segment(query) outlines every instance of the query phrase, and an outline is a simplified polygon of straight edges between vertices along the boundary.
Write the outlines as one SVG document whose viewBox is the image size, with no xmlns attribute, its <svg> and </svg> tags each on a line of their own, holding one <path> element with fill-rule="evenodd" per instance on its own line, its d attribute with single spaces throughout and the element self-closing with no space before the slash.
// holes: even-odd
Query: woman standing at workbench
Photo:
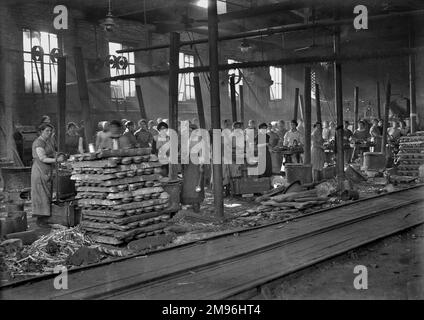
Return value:
<svg viewBox="0 0 424 320">
<path fill-rule="evenodd" d="M 51 216 L 52 184 L 52 179 L 53 165 L 58 161 L 64 161 L 64 156 L 62 155 L 56 158 L 54 147 L 52 144 L 51 136 L 54 128 L 50 123 L 44 123 L 39 127 L 40 135 L 33 143 L 32 150 L 33 161 L 31 175 L 31 190 L 32 212 L 33 216 L 37 217 L 37 225 L 42 226 L 47 226 L 46 219 Z"/>
</svg>

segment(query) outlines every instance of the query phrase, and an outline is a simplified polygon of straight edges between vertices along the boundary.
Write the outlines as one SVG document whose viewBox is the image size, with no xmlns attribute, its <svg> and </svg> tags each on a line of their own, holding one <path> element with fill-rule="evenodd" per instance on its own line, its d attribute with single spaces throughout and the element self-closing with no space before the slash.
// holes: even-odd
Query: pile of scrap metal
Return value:
<svg viewBox="0 0 424 320">
<path fill-rule="evenodd" d="M 328 202 L 330 198 L 328 196 L 331 191 L 326 187 L 322 193 L 320 188 L 315 188 L 308 191 L 306 186 L 301 186 L 299 182 L 296 182 L 287 187 L 281 186 L 266 194 L 257 198 L 255 201 L 261 205 L 256 208 L 251 210 L 252 213 L 264 213 L 268 212 L 278 214 L 293 214 L 300 213 L 307 209 L 320 207 Z"/>
<path fill-rule="evenodd" d="M 396 180 L 408 180 L 415 179 L 419 177 L 424 179 L 424 132 L 417 132 L 415 134 L 403 137 L 400 140 L 399 152 L 397 155 L 397 165 L 398 163 L 397 171 L 398 177 L 396 177 Z M 395 179 L 395 176 L 390 178 Z"/>
<path fill-rule="evenodd" d="M 169 202 L 169 194 L 165 192 L 160 181 L 162 177 L 161 172 L 161 164 L 156 156 L 151 155 L 150 148 L 140 148 L 136 149 L 106 150 L 101 152 L 77 155 L 71 157 L 73 172 L 72 179 L 76 181 L 78 205 L 82 210 L 82 219 L 81 226 L 90 236 L 96 242 L 112 245 L 120 245 L 144 237 L 163 233 L 171 216 L 166 210 Z"/>
</svg>

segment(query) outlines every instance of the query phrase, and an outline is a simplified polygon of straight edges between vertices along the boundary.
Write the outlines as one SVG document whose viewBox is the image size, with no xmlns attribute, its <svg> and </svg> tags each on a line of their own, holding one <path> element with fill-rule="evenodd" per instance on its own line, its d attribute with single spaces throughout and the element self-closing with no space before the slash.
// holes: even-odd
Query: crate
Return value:
<svg viewBox="0 0 424 320">
<path fill-rule="evenodd" d="M 52 224 L 59 224 L 68 227 L 73 227 L 79 224 L 81 217 L 81 213 L 79 209 L 73 201 L 67 201 L 62 203 L 52 203 L 51 208 L 51 216 L 47 218 L 47 223 Z"/>
<path fill-rule="evenodd" d="M 235 195 L 251 194 L 262 193 L 271 189 L 271 179 L 268 177 L 261 178 L 255 177 L 242 177 L 240 178 L 235 178 L 231 180 L 231 194 Z"/>
</svg>

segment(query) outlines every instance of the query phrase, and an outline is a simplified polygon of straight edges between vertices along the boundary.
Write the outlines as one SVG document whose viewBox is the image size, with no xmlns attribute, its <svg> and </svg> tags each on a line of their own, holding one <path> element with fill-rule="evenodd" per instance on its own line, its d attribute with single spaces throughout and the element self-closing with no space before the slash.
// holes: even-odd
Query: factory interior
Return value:
<svg viewBox="0 0 424 320">
<path fill-rule="evenodd" d="M 0 0 L 0 253 L 0 300 L 31 299 L 208 300 L 377 299 L 424 300 L 424 1 L 418 0 Z M 67 290 L 60 290 L 51 284 L 65 269 Z M 359 270 L 366 270 L 369 280 L 355 281 Z"/>
</svg>

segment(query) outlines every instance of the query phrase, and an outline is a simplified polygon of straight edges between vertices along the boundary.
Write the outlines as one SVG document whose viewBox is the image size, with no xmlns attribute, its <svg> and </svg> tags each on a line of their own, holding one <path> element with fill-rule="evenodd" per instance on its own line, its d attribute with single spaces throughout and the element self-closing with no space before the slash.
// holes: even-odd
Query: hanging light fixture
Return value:
<svg viewBox="0 0 424 320">
<path fill-rule="evenodd" d="M 252 47 L 248 41 L 246 40 L 248 39 L 243 39 L 243 40 L 239 48 L 240 48 L 241 52 L 245 54 L 246 53 L 252 48 Z"/>
<path fill-rule="evenodd" d="M 116 24 L 115 23 L 111 8 L 111 0 L 108 0 L 109 7 L 108 12 L 105 19 L 104 20 L 101 24 L 107 32 L 112 32 Z"/>
</svg>

